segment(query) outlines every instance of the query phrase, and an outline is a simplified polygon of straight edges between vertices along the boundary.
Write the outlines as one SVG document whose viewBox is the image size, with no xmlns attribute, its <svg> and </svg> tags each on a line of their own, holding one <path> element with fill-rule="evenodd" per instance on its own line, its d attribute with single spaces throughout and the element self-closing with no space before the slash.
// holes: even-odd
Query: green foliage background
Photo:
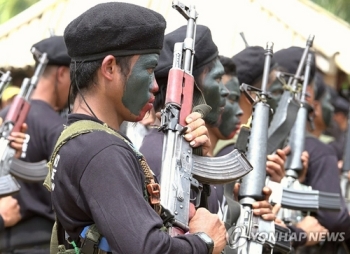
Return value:
<svg viewBox="0 0 350 254">
<path fill-rule="evenodd" d="M 5 22 L 12 17 L 16 15 L 32 5 L 33 4 L 39 1 L 40 0 L 0 0 L 0 24 L 4 23 Z"/>
<path fill-rule="evenodd" d="M 350 0 L 313 0 L 311 1 L 319 5 L 330 12 L 347 22 L 350 23 Z"/>
</svg>

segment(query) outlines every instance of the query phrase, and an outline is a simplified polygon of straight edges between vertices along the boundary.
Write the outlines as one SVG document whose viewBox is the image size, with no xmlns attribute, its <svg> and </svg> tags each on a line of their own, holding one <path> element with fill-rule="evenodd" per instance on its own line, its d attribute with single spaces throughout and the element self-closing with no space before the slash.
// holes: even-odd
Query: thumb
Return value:
<svg viewBox="0 0 350 254">
<path fill-rule="evenodd" d="M 161 120 L 161 112 L 157 112 L 156 115 L 157 119 L 160 120 Z"/>
</svg>

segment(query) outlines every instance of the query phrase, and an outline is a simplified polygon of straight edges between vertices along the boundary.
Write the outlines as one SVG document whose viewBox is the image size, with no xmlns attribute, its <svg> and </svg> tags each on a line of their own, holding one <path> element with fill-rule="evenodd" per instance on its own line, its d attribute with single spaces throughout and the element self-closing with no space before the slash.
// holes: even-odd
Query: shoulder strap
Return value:
<svg viewBox="0 0 350 254">
<path fill-rule="evenodd" d="M 44 182 L 44 186 L 50 191 L 52 190 L 52 183 L 51 179 L 54 162 L 60 148 L 66 143 L 70 140 L 80 135 L 93 132 L 94 131 L 104 131 L 121 139 L 133 150 L 138 159 L 145 176 L 145 199 L 150 202 L 150 203 L 157 213 L 160 214 L 160 188 L 158 183 L 155 183 L 153 175 L 154 175 L 144 157 L 137 149 L 135 149 L 131 142 L 130 142 L 117 132 L 109 128 L 107 124 L 101 124 L 94 121 L 88 120 L 82 120 L 74 123 L 65 128 L 62 132 L 56 144 L 50 160 L 47 165 L 49 169 L 49 171 Z"/>
<path fill-rule="evenodd" d="M 104 131 L 110 134 L 117 136 L 125 141 L 125 138 L 118 133 L 109 128 L 106 124 L 100 124 L 96 122 L 89 120 L 81 120 L 74 123 L 70 125 L 65 127 L 57 141 L 52 154 L 50 160 L 47 165 L 49 169 L 49 171 L 44 182 L 44 186 L 50 191 L 52 190 L 51 184 L 51 180 L 52 170 L 56 156 L 62 146 L 70 140 L 80 135 L 90 133 L 94 131 Z"/>
</svg>

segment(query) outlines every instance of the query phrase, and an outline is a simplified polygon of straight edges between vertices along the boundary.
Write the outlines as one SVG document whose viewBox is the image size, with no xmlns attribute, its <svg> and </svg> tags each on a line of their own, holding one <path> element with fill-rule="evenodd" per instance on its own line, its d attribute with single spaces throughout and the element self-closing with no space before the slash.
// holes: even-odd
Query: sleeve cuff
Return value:
<svg viewBox="0 0 350 254">
<path fill-rule="evenodd" d="M 302 246 L 306 244 L 307 240 L 307 234 L 301 229 L 294 226 L 288 226 L 288 227 L 291 231 L 291 237 L 292 247 L 294 248 Z"/>
</svg>

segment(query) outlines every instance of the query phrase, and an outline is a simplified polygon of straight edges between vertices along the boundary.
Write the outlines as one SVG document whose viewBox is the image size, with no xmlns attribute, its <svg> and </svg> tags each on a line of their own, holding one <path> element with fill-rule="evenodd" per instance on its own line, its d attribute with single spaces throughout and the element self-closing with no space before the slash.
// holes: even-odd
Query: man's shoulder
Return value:
<svg viewBox="0 0 350 254">
<path fill-rule="evenodd" d="M 324 156 L 336 156 L 336 155 L 333 149 L 328 145 L 319 140 L 317 137 L 311 136 L 307 136 L 305 140 L 305 150 L 309 153 L 310 157 L 318 158 Z"/>
<path fill-rule="evenodd" d="M 30 102 L 31 107 L 29 112 L 27 116 L 35 119 L 38 120 L 42 119 L 44 123 L 45 122 L 50 124 L 51 123 L 64 123 L 67 121 L 62 117 L 49 105 L 46 102 L 37 100 L 34 100 Z"/>
</svg>

